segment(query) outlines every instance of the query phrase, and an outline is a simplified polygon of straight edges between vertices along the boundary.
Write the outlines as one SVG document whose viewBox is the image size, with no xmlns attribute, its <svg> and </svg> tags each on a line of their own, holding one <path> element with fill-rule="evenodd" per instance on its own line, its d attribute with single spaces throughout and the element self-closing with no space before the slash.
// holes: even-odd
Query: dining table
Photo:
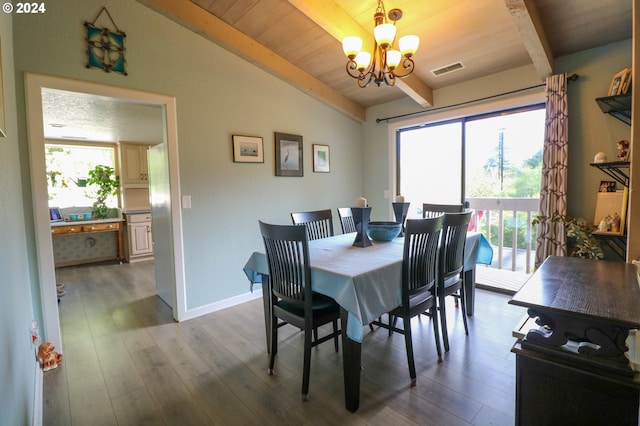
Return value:
<svg viewBox="0 0 640 426">
<path fill-rule="evenodd" d="M 353 245 L 356 233 L 348 233 L 320 239 L 309 241 L 309 253 L 311 276 L 314 291 L 331 297 L 340 305 L 343 352 L 343 362 L 345 397 L 345 408 L 353 413 L 359 409 L 361 354 L 365 325 L 397 307 L 401 304 L 401 282 L 404 238 L 400 237 L 388 242 L 373 241 L 372 245 L 364 248 Z M 491 263 L 491 247 L 483 235 L 477 232 L 469 232 L 465 244 L 465 295 L 467 302 L 468 315 L 473 315 L 474 292 L 475 282 L 466 282 L 466 277 L 475 278 L 473 273 L 477 263 Z M 243 268 L 253 290 L 253 284 L 262 283 L 267 347 L 269 349 L 270 301 L 268 283 L 268 267 L 265 253 L 264 249 L 253 252 Z"/>
</svg>

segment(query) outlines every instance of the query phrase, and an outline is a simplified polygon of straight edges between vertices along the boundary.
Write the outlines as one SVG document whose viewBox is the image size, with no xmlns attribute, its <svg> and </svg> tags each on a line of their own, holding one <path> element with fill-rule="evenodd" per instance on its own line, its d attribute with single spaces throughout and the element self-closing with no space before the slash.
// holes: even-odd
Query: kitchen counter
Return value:
<svg viewBox="0 0 640 426">
<path fill-rule="evenodd" d="M 123 222 L 125 218 L 105 218 L 107 219 L 102 219 L 80 220 L 68 220 L 57 222 L 52 222 L 51 225 L 53 227 L 63 226 L 78 225 L 82 225 L 102 223 L 106 223 Z"/>
</svg>

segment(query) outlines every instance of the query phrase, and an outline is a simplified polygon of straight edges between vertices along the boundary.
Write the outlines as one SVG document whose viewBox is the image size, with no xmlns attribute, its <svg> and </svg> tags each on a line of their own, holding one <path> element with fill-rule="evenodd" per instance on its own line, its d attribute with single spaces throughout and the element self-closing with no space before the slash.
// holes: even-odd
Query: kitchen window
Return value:
<svg viewBox="0 0 640 426">
<path fill-rule="evenodd" d="M 92 206 L 95 200 L 95 188 L 91 185 L 87 185 L 89 174 L 88 172 L 98 165 L 108 166 L 117 170 L 115 158 L 115 145 L 99 144 L 101 145 L 46 143 L 45 149 L 47 186 L 50 206 L 57 207 Z M 118 205 L 118 201 L 115 195 L 107 199 L 107 205 Z"/>
</svg>

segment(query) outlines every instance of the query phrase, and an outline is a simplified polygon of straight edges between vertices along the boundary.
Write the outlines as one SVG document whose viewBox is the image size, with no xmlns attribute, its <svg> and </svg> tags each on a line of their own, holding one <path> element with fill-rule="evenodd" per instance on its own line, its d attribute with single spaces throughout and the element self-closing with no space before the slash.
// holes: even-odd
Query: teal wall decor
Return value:
<svg viewBox="0 0 640 426">
<path fill-rule="evenodd" d="M 102 69 L 106 72 L 118 72 L 127 76 L 124 43 L 126 36 L 125 32 L 120 31 L 106 8 L 104 6 L 92 22 L 85 21 L 84 25 L 87 29 L 87 37 L 88 59 L 87 68 L 97 67 Z M 103 13 L 106 13 L 116 31 L 114 31 L 106 27 L 99 27 L 95 24 Z"/>
</svg>

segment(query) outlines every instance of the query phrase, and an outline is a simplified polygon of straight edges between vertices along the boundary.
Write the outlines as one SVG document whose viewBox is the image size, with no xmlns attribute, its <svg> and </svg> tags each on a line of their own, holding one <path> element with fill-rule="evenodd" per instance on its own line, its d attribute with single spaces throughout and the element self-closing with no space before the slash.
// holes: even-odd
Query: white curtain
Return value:
<svg viewBox="0 0 640 426">
<path fill-rule="evenodd" d="M 537 241 L 535 265 L 536 269 L 549 255 L 567 256 L 567 250 L 565 229 L 563 221 L 552 220 L 553 217 L 566 217 L 566 201 L 568 150 L 568 113 L 567 90 L 567 78 L 566 74 L 547 76 L 546 83 L 546 107 L 545 136 L 543 152 L 542 177 L 540 195 L 540 205 L 539 214 L 547 218 L 539 222 Z"/>
</svg>

